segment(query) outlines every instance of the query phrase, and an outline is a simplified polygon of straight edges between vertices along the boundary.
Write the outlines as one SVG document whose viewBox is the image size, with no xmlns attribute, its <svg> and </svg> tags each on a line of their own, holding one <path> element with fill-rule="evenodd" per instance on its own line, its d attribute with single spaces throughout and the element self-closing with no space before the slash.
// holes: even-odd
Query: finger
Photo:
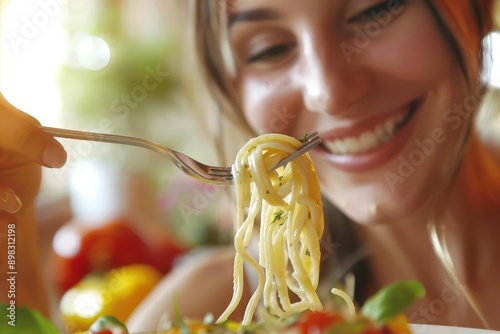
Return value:
<svg viewBox="0 0 500 334">
<path fill-rule="evenodd" d="M 40 123 L 34 118 L 18 110 L 5 100 L 0 93 L 0 148 L 14 152 L 31 161 L 47 167 L 62 167 L 66 161 L 67 156 L 65 151 L 61 144 L 50 135 L 39 128 Z"/>
<path fill-rule="evenodd" d="M 7 212 L 10 213 L 14 213 L 18 212 L 21 208 L 22 207 L 22 203 L 21 201 L 12 190 L 0 187 L 0 211 L 2 210 Z"/>
</svg>

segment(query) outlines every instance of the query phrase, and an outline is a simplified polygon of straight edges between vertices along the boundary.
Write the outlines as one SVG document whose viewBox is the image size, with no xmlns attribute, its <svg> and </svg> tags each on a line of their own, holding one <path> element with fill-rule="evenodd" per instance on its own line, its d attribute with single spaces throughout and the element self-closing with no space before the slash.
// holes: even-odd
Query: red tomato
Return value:
<svg viewBox="0 0 500 334">
<path fill-rule="evenodd" d="M 337 314 L 332 311 L 320 311 L 316 312 L 312 312 L 304 313 L 299 321 L 298 325 L 302 334 L 307 334 L 320 332 L 326 329 L 334 324 L 343 320 L 341 316 Z"/>
<path fill-rule="evenodd" d="M 75 233 L 79 233 L 80 243 L 78 251 L 69 257 L 60 255 L 53 250 L 50 259 L 51 278 L 58 292 L 62 294 L 77 283 L 85 276 L 92 272 L 106 272 L 112 269 L 132 264 L 142 263 L 152 265 L 163 273 L 169 272 L 175 259 L 186 251 L 186 247 L 181 246 L 171 239 L 169 235 L 155 235 L 155 243 L 145 239 L 125 220 L 117 219 L 101 226 L 82 229 L 74 228 Z"/>
</svg>

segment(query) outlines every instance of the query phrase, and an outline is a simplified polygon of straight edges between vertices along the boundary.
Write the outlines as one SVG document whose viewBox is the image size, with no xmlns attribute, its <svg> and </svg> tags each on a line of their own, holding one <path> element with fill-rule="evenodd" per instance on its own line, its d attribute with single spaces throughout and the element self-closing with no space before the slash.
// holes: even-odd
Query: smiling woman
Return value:
<svg viewBox="0 0 500 334">
<path fill-rule="evenodd" d="M 278 132 L 297 137 L 303 133 L 318 131 L 324 144 L 311 152 L 325 197 L 334 208 L 354 222 L 348 228 L 363 245 L 361 249 L 368 254 L 362 262 L 370 274 L 358 275 L 357 296 L 361 302 L 375 288 L 401 278 L 417 278 L 423 282 L 429 293 L 410 313 L 436 306 L 433 302 L 450 283 L 466 287 L 452 304 L 432 311 L 428 317 L 414 316 L 415 321 L 476 327 L 500 327 L 492 312 L 500 295 L 493 296 L 494 277 L 500 277 L 491 254 L 500 254 L 500 249 L 493 236 L 499 232 L 496 218 L 500 212 L 500 191 L 498 146 L 482 141 L 475 120 L 483 101 L 483 96 L 489 88 L 481 79 L 483 38 L 492 30 L 492 1 L 470 1 L 425 0 L 399 1 L 363 0 L 344 1 L 240 0 L 209 3 L 191 2 L 199 54 L 209 88 L 220 103 L 220 108 L 235 127 L 223 127 L 227 136 L 234 138 L 234 132 L 253 135 L 266 132 Z M 351 264 L 356 252 L 336 263 L 331 256 L 324 264 L 322 284 L 331 285 L 336 283 L 326 277 L 339 277 Z M 330 236 L 344 233 L 340 219 L 329 221 Z M 446 231 L 446 237 L 430 238 L 428 228 L 432 231 Z M 340 248 L 349 247 L 346 240 L 339 239 Z M 278 113 L 285 115 L 277 125 L 276 118 Z"/>
</svg>

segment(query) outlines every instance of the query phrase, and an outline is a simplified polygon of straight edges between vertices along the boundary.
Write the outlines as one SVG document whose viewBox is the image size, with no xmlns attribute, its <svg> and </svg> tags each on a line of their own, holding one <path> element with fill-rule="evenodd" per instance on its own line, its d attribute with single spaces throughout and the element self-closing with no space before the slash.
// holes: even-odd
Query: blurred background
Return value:
<svg viewBox="0 0 500 334">
<path fill-rule="evenodd" d="M 189 59 L 185 42 L 185 13 L 181 1 L 93 0 L 28 0 L 24 1 L 4 1 L 1 81 L 3 94 L 16 107 L 36 117 L 44 126 L 59 127 L 103 133 L 111 133 L 142 137 L 181 151 L 205 162 L 216 162 L 211 145 L 198 145 L 203 138 L 203 128 L 193 112 L 197 108 L 210 108 L 210 103 L 196 84 L 197 74 L 187 68 Z M 164 196 L 157 199 L 164 209 L 169 208 L 172 183 L 182 188 L 182 176 L 170 162 L 146 150 L 111 144 L 77 141 L 60 139 L 68 152 L 68 165 L 60 170 L 44 170 L 45 176 L 39 201 L 42 206 L 69 196 L 78 197 L 72 209 L 98 215 L 96 211 L 113 209 L 101 202 L 108 198 L 105 184 L 95 190 L 96 182 L 120 182 L 123 175 L 141 177 L 153 188 L 153 194 Z M 79 206 L 107 206 L 109 208 L 83 207 Z"/>
<path fill-rule="evenodd" d="M 200 83 L 199 74 L 192 65 L 189 50 L 184 0 L 3 0 L 2 61 L 0 75 L 2 93 L 13 105 L 37 118 L 45 126 L 142 137 L 180 151 L 208 164 L 218 164 L 214 149 L 204 136 L 210 124 L 200 122 L 197 116 L 214 107 Z M 201 246 L 219 245 L 229 242 L 232 232 L 229 224 L 219 219 L 227 204 L 225 190 L 198 183 L 185 176 L 168 160 L 144 149 L 108 144 L 60 139 L 69 154 L 66 166 L 59 170 L 44 169 L 43 183 L 38 201 L 38 217 L 41 240 L 41 255 L 47 264 L 47 278 L 58 323 L 68 332 L 84 327 L 102 311 L 112 312 L 109 299 L 134 306 L 160 276 L 168 272 L 179 258 L 189 250 Z M 102 273 L 136 263 L 144 263 L 158 271 L 159 275 L 141 273 L 142 283 L 148 276 L 151 284 L 136 288 L 136 296 L 114 296 L 106 299 L 98 293 L 83 295 L 72 289 L 90 273 Z M 500 37 L 493 33 L 487 40 L 491 52 L 484 78 L 493 86 L 500 87 L 500 65 L 494 61 L 500 57 Z M 500 133 L 498 118 L 490 133 Z"/>
</svg>

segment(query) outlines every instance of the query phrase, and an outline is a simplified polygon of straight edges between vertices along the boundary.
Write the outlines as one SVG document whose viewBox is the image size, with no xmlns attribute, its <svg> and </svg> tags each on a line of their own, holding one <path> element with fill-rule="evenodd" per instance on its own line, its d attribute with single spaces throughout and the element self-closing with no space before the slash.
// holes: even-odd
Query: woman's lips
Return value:
<svg viewBox="0 0 500 334">
<path fill-rule="evenodd" d="M 321 136 L 323 142 L 318 151 L 322 154 L 325 159 L 340 169 L 350 172 L 360 172 L 375 168 L 385 163 L 390 159 L 405 146 L 411 135 L 415 126 L 417 117 L 414 117 L 423 101 L 423 97 L 412 102 L 403 110 L 388 117 L 368 120 L 354 129 L 347 129 L 343 131 L 339 131 L 333 136 L 325 135 Z"/>
</svg>

